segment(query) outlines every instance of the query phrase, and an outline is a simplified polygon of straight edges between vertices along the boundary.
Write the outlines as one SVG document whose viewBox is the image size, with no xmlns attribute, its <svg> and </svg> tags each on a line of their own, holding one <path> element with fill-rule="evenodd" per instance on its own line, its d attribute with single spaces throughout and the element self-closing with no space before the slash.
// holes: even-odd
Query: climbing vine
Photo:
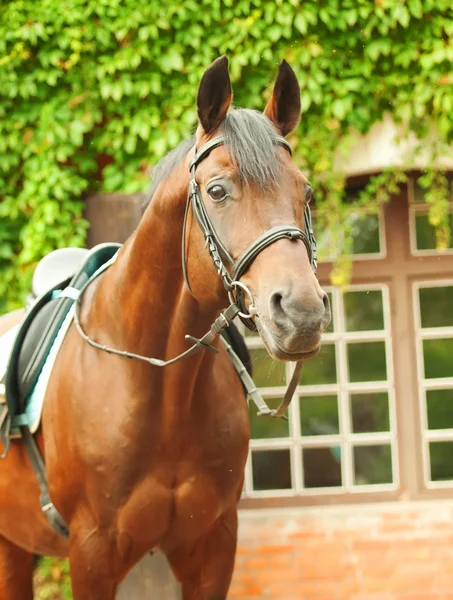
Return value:
<svg viewBox="0 0 453 600">
<path fill-rule="evenodd" d="M 219 54 L 228 54 L 237 105 L 263 109 L 279 60 L 284 57 L 295 68 L 301 84 L 303 119 L 292 140 L 298 164 L 309 173 L 316 187 L 318 206 L 329 206 L 331 224 L 344 212 L 344 180 L 334 169 L 333 154 L 353 130 L 364 134 L 387 113 L 422 140 L 427 140 L 431 125 L 436 123 L 436 153 L 442 153 L 453 138 L 453 10 L 451 0 L 186 0 L 179 2 L 122 0 L 5 0 L 0 7 L 0 311 L 22 303 L 33 267 L 42 255 L 58 246 L 83 244 L 88 224 L 83 218 L 83 196 L 94 191 L 137 191 L 147 187 L 147 169 L 193 130 L 195 122 L 195 96 L 202 72 Z M 430 167 L 420 182 L 427 187 L 431 223 L 438 223 L 438 245 L 443 248 L 449 241 L 444 175 Z M 385 190 L 403 178 L 391 171 L 374 181 L 359 201 L 374 206 L 387 198 Z"/>
</svg>

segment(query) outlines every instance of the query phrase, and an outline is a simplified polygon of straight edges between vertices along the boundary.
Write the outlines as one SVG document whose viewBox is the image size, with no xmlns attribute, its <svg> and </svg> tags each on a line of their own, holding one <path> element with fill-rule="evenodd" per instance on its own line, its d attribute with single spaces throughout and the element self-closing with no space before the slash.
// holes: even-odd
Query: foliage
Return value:
<svg viewBox="0 0 453 600">
<path fill-rule="evenodd" d="M 451 235 L 449 220 L 449 210 L 450 188 L 448 180 L 444 172 L 428 168 L 423 176 L 418 179 L 418 182 L 422 188 L 426 190 L 425 195 L 425 200 L 429 207 L 429 221 L 436 229 L 436 240 L 438 249 L 448 249 Z"/>
<path fill-rule="evenodd" d="M 83 245 L 87 225 L 82 216 L 84 193 L 95 191 L 135 191 L 146 187 L 147 168 L 192 131 L 195 121 L 194 99 L 202 72 L 214 58 L 225 52 L 230 58 L 237 105 L 262 109 L 280 58 L 286 58 L 298 73 L 302 89 L 303 120 L 293 138 L 296 160 L 310 175 L 317 189 L 318 203 L 329 208 L 331 218 L 340 221 L 344 210 L 343 176 L 333 171 L 333 153 L 352 129 L 364 133 L 387 112 L 423 139 L 433 120 L 437 126 L 439 147 L 453 141 L 453 12 L 451 0 L 196 0 L 139 3 L 135 0 L 5 0 L 0 8 L 0 309 L 21 303 L 35 262 L 47 251 L 63 245 Z M 445 224 L 444 213 L 433 199 L 431 218 Z M 380 200 L 371 192 L 365 200 L 375 204 Z M 439 236 L 441 246 L 447 233 Z"/>
<path fill-rule="evenodd" d="M 47 557 L 39 559 L 39 563 L 34 578 L 35 596 L 35 600 L 68 600 L 72 599 L 71 586 L 68 565 L 67 561 L 64 561 L 54 558 Z"/>
</svg>

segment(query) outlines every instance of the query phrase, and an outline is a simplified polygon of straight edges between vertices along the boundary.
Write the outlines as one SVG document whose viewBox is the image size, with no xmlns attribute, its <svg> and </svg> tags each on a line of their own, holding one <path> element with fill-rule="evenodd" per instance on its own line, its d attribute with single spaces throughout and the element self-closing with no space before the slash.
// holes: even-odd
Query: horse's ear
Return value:
<svg viewBox="0 0 453 600">
<path fill-rule="evenodd" d="M 224 55 L 214 61 L 204 74 L 201 81 L 198 92 L 197 101 L 198 118 L 205 133 L 210 133 L 217 129 L 221 123 L 225 118 L 232 100 L 232 90 L 228 70 L 228 60 Z"/>
<path fill-rule="evenodd" d="M 283 137 L 295 129 L 300 119 L 301 110 L 300 89 L 298 81 L 293 70 L 285 60 L 280 63 L 277 77 L 271 97 L 265 108 L 264 113 L 274 124 Z"/>
</svg>

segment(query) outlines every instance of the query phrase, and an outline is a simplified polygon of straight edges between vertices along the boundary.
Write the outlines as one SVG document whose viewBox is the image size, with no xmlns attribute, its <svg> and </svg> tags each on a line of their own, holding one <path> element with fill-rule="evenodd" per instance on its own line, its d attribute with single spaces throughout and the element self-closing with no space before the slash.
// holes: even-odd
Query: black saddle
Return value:
<svg viewBox="0 0 453 600">
<path fill-rule="evenodd" d="M 60 293 L 69 286 L 79 291 L 94 273 L 116 254 L 121 245 L 111 243 L 98 245 L 90 251 L 81 249 L 66 248 L 57 250 L 43 258 L 36 268 L 32 284 L 32 293 L 28 302 L 29 308 L 18 332 L 8 364 L 5 380 L 5 392 L 9 419 L 4 419 L 0 425 L 2 442 L 4 442 L 15 419 L 24 412 L 27 401 L 34 388 L 58 332 L 75 299 Z"/>
</svg>

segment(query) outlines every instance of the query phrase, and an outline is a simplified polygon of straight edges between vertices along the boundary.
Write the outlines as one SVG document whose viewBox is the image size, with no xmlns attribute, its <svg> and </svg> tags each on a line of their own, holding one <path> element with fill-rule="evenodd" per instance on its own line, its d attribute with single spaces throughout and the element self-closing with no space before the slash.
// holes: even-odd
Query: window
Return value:
<svg viewBox="0 0 453 600">
<path fill-rule="evenodd" d="M 317 240 L 319 258 L 320 262 L 331 261 L 347 252 L 353 256 L 355 260 L 362 260 L 379 259 L 385 257 L 386 253 L 384 215 L 382 209 L 377 213 L 371 211 L 364 207 L 352 207 L 346 212 L 341 230 L 333 234 L 330 228 L 324 224 L 325 214 L 317 210 L 315 205 L 313 212 L 313 226 Z M 346 195 L 346 201 L 352 202 L 356 200 L 363 186 L 359 186 L 348 191 Z M 346 248 L 346 231 L 349 242 L 349 249 Z"/>
<path fill-rule="evenodd" d="M 394 489 L 398 482 L 395 420 L 388 291 L 385 285 L 353 286 L 344 293 L 337 289 L 329 289 L 333 318 L 329 330 L 325 333 L 321 353 L 304 366 L 299 386 L 289 410 L 289 422 L 256 416 L 254 404 L 250 406 L 252 436 L 250 454 L 246 472 L 245 495 L 252 497 L 353 492 Z M 271 361 L 257 336 L 249 336 L 247 340 L 252 356 L 255 381 L 271 407 L 276 407 L 282 398 L 291 374 L 291 366 Z"/>
<path fill-rule="evenodd" d="M 299 386 L 289 410 L 289 422 L 256 417 L 256 409 L 250 408 L 252 437 L 244 487 L 245 507 L 260 505 L 263 498 L 272 498 L 270 505 L 312 502 L 348 502 L 352 499 L 388 499 L 397 497 L 417 499 L 450 497 L 453 486 L 453 248 L 443 252 L 435 251 L 435 234 L 426 219 L 427 209 L 423 191 L 410 185 L 384 206 L 379 216 L 364 212 L 354 216 L 361 253 L 353 258 L 351 286 L 345 291 L 328 287 L 333 263 L 321 259 L 317 275 L 323 287 L 330 295 L 333 320 L 324 336 L 321 353 L 304 365 Z M 273 362 L 266 353 L 258 336 L 248 336 L 247 342 L 253 354 L 256 381 L 271 406 L 276 407 L 283 397 L 292 366 Z M 329 237 L 318 224 L 315 231 L 324 248 L 329 248 Z M 323 259 L 335 252 L 326 250 Z"/>
<path fill-rule="evenodd" d="M 411 252 L 415 255 L 431 255 L 437 253 L 436 246 L 436 229 L 429 221 L 429 206 L 425 200 L 425 191 L 413 180 L 411 180 L 410 188 L 410 228 Z M 452 191 L 449 212 L 449 217 L 450 229 L 453 234 L 453 182 L 450 182 L 450 188 Z M 453 235 L 451 235 L 448 248 L 442 252 L 453 253 Z"/>
<path fill-rule="evenodd" d="M 434 282 L 417 282 L 414 286 L 414 296 L 417 342 L 419 386 L 425 484 L 429 487 L 440 487 L 453 485 L 453 321 L 453 281 L 438 281 Z"/>
</svg>

